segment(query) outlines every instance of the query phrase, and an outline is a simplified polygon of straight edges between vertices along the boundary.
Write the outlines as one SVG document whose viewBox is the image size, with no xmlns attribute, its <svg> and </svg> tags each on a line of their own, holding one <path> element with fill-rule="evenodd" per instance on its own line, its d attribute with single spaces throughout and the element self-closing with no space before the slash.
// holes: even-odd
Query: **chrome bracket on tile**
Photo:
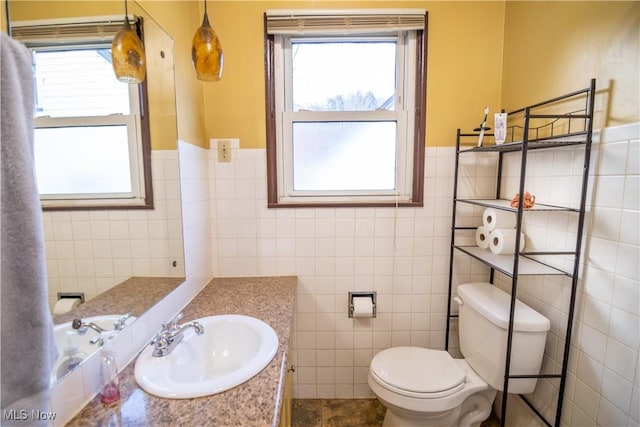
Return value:
<svg viewBox="0 0 640 427">
<path fill-rule="evenodd" d="M 81 303 L 85 303 L 85 297 L 83 292 L 58 292 L 57 295 L 57 299 L 59 300 L 69 298 L 73 299 L 77 299 L 79 298 Z"/>
<path fill-rule="evenodd" d="M 370 297 L 372 301 L 373 305 L 373 312 L 371 317 L 375 318 L 377 314 L 377 305 L 376 301 L 377 293 L 376 291 L 348 291 L 348 317 L 353 319 L 354 315 L 354 308 L 353 297 Z"/>
</svg>

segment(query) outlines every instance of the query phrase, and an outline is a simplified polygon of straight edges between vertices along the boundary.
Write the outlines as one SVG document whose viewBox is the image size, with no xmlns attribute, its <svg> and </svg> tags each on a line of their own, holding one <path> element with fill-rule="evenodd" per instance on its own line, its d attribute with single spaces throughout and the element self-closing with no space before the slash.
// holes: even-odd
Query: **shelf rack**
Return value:
<svg viewBox="0 0 640 427">
<path fill-rule="evenodd" d="M 511 123 L 513 116 L 522 117 L 522 124 L 512 125 L 508 128 L 508 141 L 500 145 L 473 146 L 464 142 L 479 138 L 479 133 L 464 133 L 457 129 L 452 215 L 448 300 L 445 347 L 449 351 L 449 338 L 452 320 L 459 317 L 452 312 L 453 268 L 454 254 L 460 253 L 482 262 L 490 268 L 489 282 L 493 283 L 495 271 L 499 272 L 511 279 L 511 297 L 501 415 L 501 427 L 505 427 L 508 396 L 509 379 L 522 378 L 557 378 L 559 382 L 555 419 L 551 422 L 523 395 L 519 396 L 547 426 L 560 426 L 577 292 L 579 267 L 584 223 L 592 138 L 595 90 L 596 81 L 592 79 L 588 87 L 507 113 Z M 513 327 L 518 278 L 527 275 L 557 275 L 570 277 L 571 285 L 563 358 L 559 374 L 519 375 L 509 374 L 512 355 Z M 517 251 L 512 255 L 496 255 L 487 250 L 472 246 L 456 245 L 456 237 L 461 231 L 474 229 L 456 225 L 457 208 L 460 203 L 514 212 L 517 218 L 515 247 L 519 248 L 524 212 L 571 212 L 578 216 L 575 248 L 570 251 Z M 525 211 L 521 196 L 517 208 L 512 208 L 508 200 L 500 199 L 504 153 L 520 152 L 519 194 L 525 193 L 527 154 L 530 150 L 549 149 L 581 145 L 584 150 L 584 157 L 579 204 L 578 208 L 537 203 L 534 207 Z M 459 156 L 485 152 L 498 152 L 496 199 L 480 199 L 458 198 Z M 557 256 L 573 256 L 571 271 L 565 271 L 534 258 L 538 255 Z M 581 104 L 581 109 L 555 114 L 546 112 L 577 103 Z M 542 121 L 541 125 L 533 126 Z"/>
</svg>

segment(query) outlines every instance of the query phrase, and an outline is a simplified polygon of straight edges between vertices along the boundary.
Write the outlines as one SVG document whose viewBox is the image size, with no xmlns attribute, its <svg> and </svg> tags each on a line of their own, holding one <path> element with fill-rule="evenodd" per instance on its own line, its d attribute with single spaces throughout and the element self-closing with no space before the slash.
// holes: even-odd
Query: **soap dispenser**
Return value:
<svg viewBox="0 0 640 427">
<path fill-rule="evenodd" d="M 110 404 L 119 401 L 120 397 L 118 371 L 116 363 L 116 356 L 111 346 L 110 339 L 107 339 L 101 350 L 100 375 L 100 381 L 101 387 L 100 392 L 101 398 L 101 402 L 105 404 Z"/>
<path fill-rule="evenodd" d="M 62 363 L 59 366 L 56 374 L 56 378 L 62 378 L 67 373 L 76 368 L 88 356 L 85 352 L 80 351 L 76 343 L 77 335 L 74 331 L 68 331 L 66 335 L 66 341 L 64 349 L 64 355 Z"/>
</svg>

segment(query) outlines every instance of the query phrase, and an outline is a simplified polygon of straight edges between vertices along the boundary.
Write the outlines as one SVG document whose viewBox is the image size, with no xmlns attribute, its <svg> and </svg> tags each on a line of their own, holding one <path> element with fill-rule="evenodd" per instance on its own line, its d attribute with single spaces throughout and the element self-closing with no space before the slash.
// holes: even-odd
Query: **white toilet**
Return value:
<svg viewBox="0 0 640 427">
<path fill-rule="evenodd" d="M 498 390 L 503 390 L 509 316 L 510 295 L 488 283 L 470 283 L 458 286 L 456 301 L 459 305 L 459 320 L 460 350 L 466 359 L 453 359 L 448 352 L 417 347 L 396 347 L 383 350 L 374 357 L 371 363 L 368 379 L 369 386 L 387 409 L 383 427 L 476 427 L 490 415 L 492 404 Z M 514 375 L 534 375 L 539 373 L 544 351 L 546 334 L 550 327 L 549 320 L 520 301 L 516 301 L 510 371 Z M 533 392 L 537 378 L 510 379 L 508 392 L 521 394 Z"/>
</svg>

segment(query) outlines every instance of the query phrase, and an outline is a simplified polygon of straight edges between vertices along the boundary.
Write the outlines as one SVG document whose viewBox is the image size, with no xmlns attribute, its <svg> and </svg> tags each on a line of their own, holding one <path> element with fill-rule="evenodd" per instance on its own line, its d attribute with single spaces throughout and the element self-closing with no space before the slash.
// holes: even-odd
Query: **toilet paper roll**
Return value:
<svg viewBox="0 0 640 427">
<path fill-rule="evenodd" d="M 371 297 L 367 296 L 358 297 L 354 296 L 353 299 L 353 318 L 369 318 L 373 317 L 374 313 L 374 309 L 373 302 Z"/>
<path fill-rule="evenodd" d="M 53 310 L 53 314 L 61 314 L 69 312 L 70 310 L 79 305 L 81 301 L 80 298 L 62 298 L 57 301 L 55 305 Z"/>
<path fill-rule="evenodd" d="M 487 208 L 483 213 L 483 225 L 488 232 L 492 231 L 497 228 L 506 229 L 514 228 L 516 225 L 516 216 L 514 212 L 504 211 L 496 209 L 491 208 Z"/>
<path fill-rule="evenodd" d="M 516 230 L 512 229 L 495 229 L 490 233 L 489 240 L 489 247 L 492 253 L 497 254 L 514 254 L 515 250 Z M 525 235 L 521 231 L 520 238 L 520 251 L 524 250 L 525 242 Z"/>
<path fill-rule="evenodd" d="M 488 249 L 489 246 L 490 232 L 489 230 L 488 232 L 484 226 L 479 226 L 476 230 L 475 238 L 476 244 L 476 245 L 482 249 Z"/>
</svg>

